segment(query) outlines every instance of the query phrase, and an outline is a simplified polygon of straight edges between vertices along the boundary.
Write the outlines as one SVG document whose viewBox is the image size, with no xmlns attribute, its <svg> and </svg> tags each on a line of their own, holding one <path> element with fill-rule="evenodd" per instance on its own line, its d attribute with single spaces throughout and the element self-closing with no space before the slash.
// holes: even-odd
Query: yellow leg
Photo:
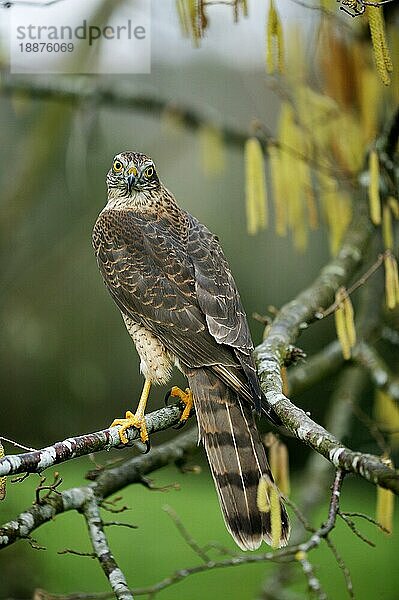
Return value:
<svg viewBox="0 0 399 600">
<path fill-rule="evenodd" d="M 135 415 L 131 411 L 127 411 L 124 419 L 115 419 L 112 423 L 110 427 L 121 426 L 119 430 L 119 436 L 122 443 L 127 444 L 128 439 L 125 433 L 128 428 L 135 427 L 140 430 L 140 438 L 143 443 L 148 444 L 149 438 L 146 426 L 144 414 L 151 386 L 151 381 L 146 378 L 143 388 L 138 406 Z"/>
<path fill-rule="evenodd" d="M 170 392 L 170 396 L 174 397 L 178 397 L 183 403 L 185 407 L 180 418 L 180 423 L 184 423 L 189 418 L 191 410 L 193 406 L 193 398 L 191 390 L 187 387 L 185 391 L 176 386 L 173 386 Z"/>
</svg>

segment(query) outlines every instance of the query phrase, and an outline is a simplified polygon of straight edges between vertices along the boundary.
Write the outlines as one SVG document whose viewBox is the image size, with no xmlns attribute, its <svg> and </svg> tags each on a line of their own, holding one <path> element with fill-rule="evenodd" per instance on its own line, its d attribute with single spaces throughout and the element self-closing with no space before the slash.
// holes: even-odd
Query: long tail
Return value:
<svg viewBox="0 0 399 600">
<path fill-rule="evenodd" d="M 256 427 L 251 409 L 244 404 L 236 392 L 227 387 L 211 370 L 205 368 L 191 369 L 187 376 L 193 394 L 196 413 L 199 425 L 200 438 L 204 444 L 226 526 L 240 548 L 253 550 L 259 547 L 263 540 L 270 544 L 271 540 L 270 512 L 261 512 L 258 507 L 257 497 L 259 481 L 263 474 L 273 481 L 267 458 Z M 281 504 L 281 518 L 282 522 L 280 546 L 286 545 L 289 537 L 289 522 L 285 508 Z"/>
</svg>

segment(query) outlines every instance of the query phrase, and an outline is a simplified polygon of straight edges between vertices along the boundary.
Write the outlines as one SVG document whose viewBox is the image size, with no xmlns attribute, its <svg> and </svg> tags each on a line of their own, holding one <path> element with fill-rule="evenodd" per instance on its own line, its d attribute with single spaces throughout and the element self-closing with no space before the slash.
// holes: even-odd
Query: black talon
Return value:
<svg viewBox="0 0 399 600">
<path fill-rule="evenodd" d="M 149 452 L 151 448 L 151 444 L 149 439 L 144 442 L 144 443 L 146 447 L 146 449 L 143 454 L 145 454 L 149 453 Z"/>
<path fill-rule="evenodd" d="M 175 426 L 173 426 L 173 429 L 178 430 L 179 430 L 184 427 L 184 426 L 186 423 L 186 421 L 181 421 Z"/>
<path fill-rule="evenodd" d="M 172 388 L 170 389 L 169 389 L 165 396 L 164 401 L 165 406 L 168 407 L 169 405 L 169 400 L 171 397 Z"/>
</svg>

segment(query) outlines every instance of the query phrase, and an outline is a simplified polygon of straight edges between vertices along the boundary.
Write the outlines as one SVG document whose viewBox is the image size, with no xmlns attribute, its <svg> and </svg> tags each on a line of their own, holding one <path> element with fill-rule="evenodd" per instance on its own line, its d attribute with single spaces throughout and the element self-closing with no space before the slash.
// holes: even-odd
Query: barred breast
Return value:
<svg viewBox="0 0 399 600">
<path fill-rule="evenodd" d="M 164 384 L 168 382 L 171 376 L 173 366 L 176 362 L 172 354 L 168 352 L 158 338 L 141 325 L 137 323 L 127 316 L 122 314 L 127 329 L 134 343 L 140 358 L 140 369 L 145 378 L 157 384 Z"/>
</svg>

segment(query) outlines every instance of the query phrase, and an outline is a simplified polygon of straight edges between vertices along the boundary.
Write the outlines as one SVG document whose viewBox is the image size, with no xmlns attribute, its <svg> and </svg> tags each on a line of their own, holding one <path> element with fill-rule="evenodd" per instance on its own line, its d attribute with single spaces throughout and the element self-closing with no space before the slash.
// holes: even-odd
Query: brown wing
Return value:
<svg viewBox="0 0 399 600">
<path fill-rule="evenodd" d="M 191 215 L 187 214 L 190 225 L 188 238 L 187 251 L 193 264 L 195 272 L 195 284 L 198 303 L 205 316 L 208 329 L 218 343 L 232 347 L 245 373 L 253 393 L 253 400 L 258 411 L 261 407 L 261 403 L 266 408 L 266 403 L 260 388 L 252 355 L 253 345 L 245 312 L 231 271 L 217 237 Z M 230 369 L 228 375 L 236 377 L 236 371 Z M 221 370 L 215 369 L 222 376 Z"/>
<path fill-rule="evenodd" d="M 178 358 L 191 367 L 219 364 L 233 365 L 238 363 L 229 347 L 216 344 L 206 325 L 205 317 L 196 300 L 194 268 L 178 235 L 169 222 L 162 219 L 156 220 L 139 216 L 127 211 L 105 211 L 96 222 L 93 234 L 93 243 L 96 253 L 98 264 L 108 289 L 121 311 L 146 327 L 162 340 L 165 346 Z"/>
<path fill-rule="evenodd" d="M 259 408 L 261 394 L 256 377 L 251 354 L 252 344 L 244 311 L 227 263 L 216 237 L 190 215 L 182 212 L 182 219 L 178 227 L 169 220 L 136 214 L 130 211 L 110 210 L 102 213 L 96 223 L 93 234 L 93 242 L 99 266 L 108 289 L 121 311 L 153 332 L 185 367 L 211 366 L 225 382 Z"/>
</svg>

